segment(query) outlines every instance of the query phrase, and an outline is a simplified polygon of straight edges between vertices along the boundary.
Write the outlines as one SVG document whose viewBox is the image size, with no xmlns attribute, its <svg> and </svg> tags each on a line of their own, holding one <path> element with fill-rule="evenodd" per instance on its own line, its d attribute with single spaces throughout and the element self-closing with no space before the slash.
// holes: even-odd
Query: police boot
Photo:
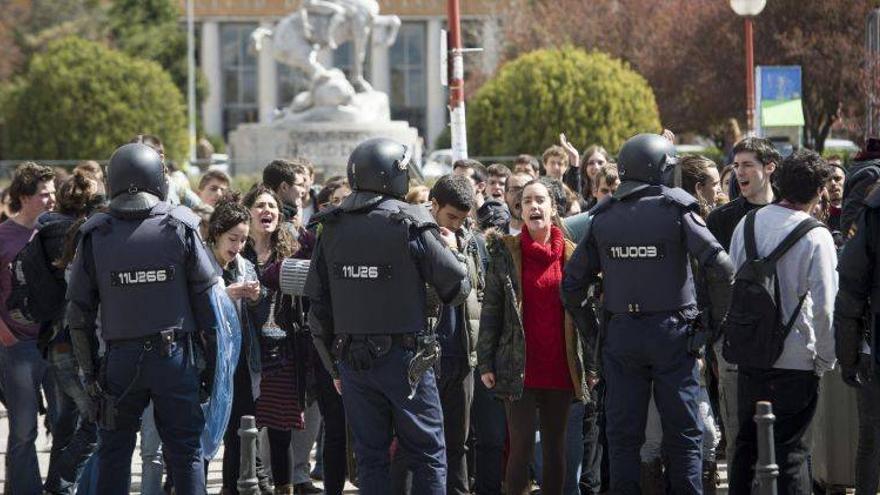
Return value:
<svg viewBox="0 0 880 495">
<path fill-rule="evenodd" d="M 715 495 L 720 480 L 718 474 L 716 462 L 708 461 L 704 461 L 703 466 L 702 473 L 703 495 Z"/>
<path fill-rule="evenodd" d="M 662 459 L 655 459 L 654 461 L 641 464 L 640 479 L 640 486 L 642 495 L 665 495 L 665 485 L 663 473 Z"/>
<path fill-rule="evenodd" d="M 279 485 L 275 487 L 274 495 L 294 495 L 294 490 L 292 484 L 286 484 L 282 485 Z"/>
</svg>

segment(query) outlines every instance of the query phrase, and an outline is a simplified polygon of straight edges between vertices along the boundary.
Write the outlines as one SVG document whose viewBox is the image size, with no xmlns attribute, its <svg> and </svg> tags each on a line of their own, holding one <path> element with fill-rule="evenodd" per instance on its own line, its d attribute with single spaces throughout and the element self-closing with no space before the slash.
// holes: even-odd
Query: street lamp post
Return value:
<svg viewBox="0 0 880 495">
<path fill-rule="evenodd" d="M 752 18 L 760 13 L 766 5 L 766 0 L 730 0 L 730 4 L 735 13 L 743 17 L 745 22 L 745 67 L 747 130 L 749 135 L 754 134 L 755 130 L 754 114 L 755 102 L 754 65 L 753 30 Z"/>
<path fill-rule="evenodd" d="M 468 159 L 464 92 L 464 68 L 462 40 L 460 22 L 460 7 L 459 0 L 448 0 L 447 6 L 449 31 L 448 44 L 452 65 L 451 77 L 449 77 L 449 100 L 451 143 L 453 161 Z"/>
<path fill-rule="evenodd" d="M 186 4 L 187 18 L 187 93 L 188 121 L 189 161 L 190 165 L 195 165 L 196 161 L 196 92 L 195 55 L 194 26 L 194 0 L 187 0 Z"/>
</svg>

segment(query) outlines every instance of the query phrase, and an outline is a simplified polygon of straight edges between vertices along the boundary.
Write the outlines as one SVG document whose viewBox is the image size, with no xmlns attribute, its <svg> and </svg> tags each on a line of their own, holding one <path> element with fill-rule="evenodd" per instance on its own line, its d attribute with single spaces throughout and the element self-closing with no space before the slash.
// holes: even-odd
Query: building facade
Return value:
<svg viewBox="0 0 880 495">
<path fill-rule="evenodd" d="M 195 19 L 199 46 L 197 54 L 198 64 L 208 82 L 209 93 L 201 108 L 205 131 L 209 134 L 225 136 L 241 122 L 270 122 L 276 111 L 288 105 L 296 94 L 307 88 L 307 82 L 301 73 L 274 60 L 268 49 L 257 53 L 251 46 L 250 35 L 258 26 L 272 28 L 278 20 L 299 8 L 301 0 L 194 0 Z M 366 75 L 374 88 L 389 95 L 392 119 L 407 121 L 418 130 L 429 149 L 448 122 L 447 91 L 441 82 L 441 31 L 446 28 L 446 0 L 379 0 L 382 14 L 400 16 L 402 23 L 396 42 L 389 47 L 371 43 L 366 59 Z M 499 60 L 500 32 L 499 7 L 506 2 L 487 0 L 465 0 L 461 2 L 463 39 L 465 47 L 483 47 L 483 53 L 466 55 L 466 69 L 492 73 Z M 353 50 L 349 43 L 321 54 L 322 62 L 345 70 L 350 66 Z M 183 12 L 187 1 L 181 0 Z"/>
</svg>

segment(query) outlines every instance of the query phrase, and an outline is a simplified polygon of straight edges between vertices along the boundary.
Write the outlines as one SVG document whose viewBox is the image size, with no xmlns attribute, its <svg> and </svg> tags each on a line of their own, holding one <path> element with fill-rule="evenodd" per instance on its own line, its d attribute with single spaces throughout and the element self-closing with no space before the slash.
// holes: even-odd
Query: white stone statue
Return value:
<svg viewBox="0 0 880 495">
<path fill-rule="evenodd" d="M 282 19 L 273 29 L 259 28 L 253 32 L 252 39 L 257 50 L 262 50 L 265 38 L 270 38 L 272 54 L 277 61 L 302 70 L 310 81 L 310 89 L 296 96 L 290 105 L 279 117 L 286 121 L 354 121 L 390 120 L 387 95 L 374 91 L 364 76 L 364 63 L 371 33 L 374 43 L 390 46 L 395 41 L 401 20 L 396 16 L 379 15 L 379 3 L 374 0 L 304 0 L 300 9 Z M 353 42 L 354 54 L 350 81 L 340 70 L 326 67 L 318 61 L 318 52 L 326 47 L 333 50 L 346 41 Z"/>
</svg>

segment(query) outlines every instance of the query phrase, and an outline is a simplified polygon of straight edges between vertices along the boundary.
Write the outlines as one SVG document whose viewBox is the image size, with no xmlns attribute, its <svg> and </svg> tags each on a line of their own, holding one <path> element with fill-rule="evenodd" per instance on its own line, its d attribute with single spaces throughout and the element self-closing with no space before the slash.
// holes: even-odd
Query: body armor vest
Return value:
<svg viewBox="0 0 880 495">
<path fill-rule="evenodd" d="M 611 202 L 593 218 L 591 229 L 601 260 L 606 309 L 612 313 L 651 313 L 673 311 L 696 304 L 694 285 L 683 230 L 682 219 L 685 209 L 662 193 L 663 188 L 655 186 L 648 191 Z"/>
<path fill-rule="evenodd" d="M 90 235 L 95 274 L 101 302 L 102 336 L 108 341 L 146 337 L 171 328 L 187 333 L 195 330 L 195 322 L 190 304 L 187 280 L 185 238 L 191 214 L 173 208 L 169 211 L 166 203 L 160 203 L 145 219 L 123 219 L 101 213 L 94 215 L 82 228 L 83 235 Z"/>
<path fill-rule="evenodd" d="M 427 327 L 425 309 L 425 282 L 420 274 L 410 246 L 411 229 L 417 228 L 413 218 L 406 214 L 409 205 L 397 200 L 389 199 L 366 211 L 341 212 L 332 220 L 324 223 L 321 240 L 328 273 L 334 324 L 337 334 L 394 334 L 423 332 Z"/>
</svg>

